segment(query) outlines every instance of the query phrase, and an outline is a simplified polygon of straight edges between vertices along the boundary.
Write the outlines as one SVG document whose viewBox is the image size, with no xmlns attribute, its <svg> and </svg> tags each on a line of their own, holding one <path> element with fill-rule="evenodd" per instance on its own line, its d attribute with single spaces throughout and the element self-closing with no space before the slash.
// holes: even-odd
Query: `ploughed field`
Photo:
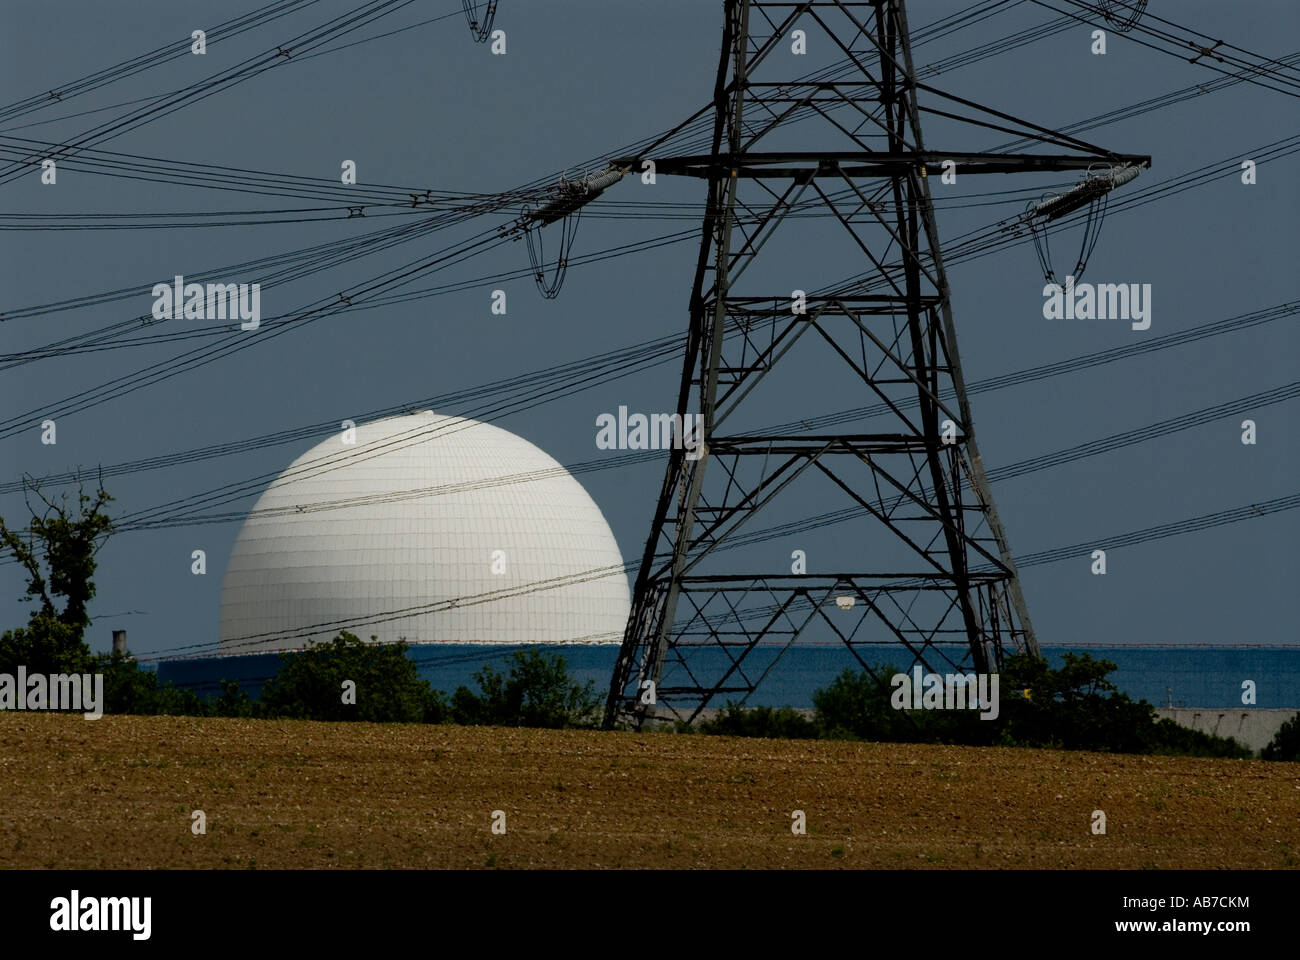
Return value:
<svg viewBox="0 0 1300 960">
<path fill-rule="evenodd" d="M 106 717 L 0 712 L 0 866 L 14 868 L 640 868 L 1300 868 L 1300 764 L 990 748 L 744 739 L 688 735 L 161 717 Z M 791 833 L 796 809 L 806 816 L 806 834 Z M 1105 835 L 1091 830 L 1097 809 L 1106 815 Z M 204 811 L 206 834 L 193 833 L 195 810 Z M 493 833 L 494 810 L 504 813 L 504 833 Z"/>
</svg>

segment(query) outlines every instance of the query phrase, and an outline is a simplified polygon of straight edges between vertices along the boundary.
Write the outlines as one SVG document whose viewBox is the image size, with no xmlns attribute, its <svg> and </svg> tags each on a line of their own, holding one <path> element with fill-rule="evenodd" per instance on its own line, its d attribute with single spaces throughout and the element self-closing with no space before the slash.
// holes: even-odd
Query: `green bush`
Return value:
<svg viewBox="0 0 1300 960">
<path fill-rule="evenodd" d="M 580 686 L 569 677 L 565 658 L 558 654 L 548 657 L 535 650 L 514 652 L 507 675 L 486 664 L 474 675 L 479 688 L 478 694 L 463 686 L 458 687 L 452 698 L 450 710 L 451 719 L 460 724 L 540 727 L 545 728 L 592 727 L 598 723 L 600 703 L 591 680 Z"/>
<path fill-rule="evenodd" d="M 699 724 L 700 732 L 708 734 L 781 739 L 816 739 L 818 735 L 817 724 L 790 707 L 775 709 L 768 707 L 747 708 L 729 701 L 724 709 L 712 719 Z"/>
<path fill-rule="evenodd" d="M 1145 700 L 1135 701 L 1119 691 L 1106 676 L 1118 668 L 1112 661 L 1093 659 L 1090 655 L 1065 654 L 1062 667 L 1053 671 L 1046 662 L 1023 654 L 1007 657 L 1002 674 L 1002 707 L 999 722 L 1002 741 L 1008 744 L 1141 754 L 1151 753 L 1240 758 L 1251 757 L 1251 751 L 1231 740 L 1187 729 L 1169 720 L 1157 720 L 1153 706 Z"/>
<path fill-rule="evenodd" d="M 260 705 L 263 716 L 335 721 L 406 722 L 438 722 L 446 711 L 441 696 L 419 677 L 415 663 L 406 655 L 407 645 L 366 643 L 345 630 L 332 640 L 315 644 L 303 651 L 285 655 L 278 673 L 264 686 Z M 355 683 L 355 703 L 344 703 L 344 682 Z M 231 708 L 238 708 L 237 698 L 226 699 Z"/>
<path fill-rule="evenodd" d="M 979 711 L 894 710 L 891 704 L 889 678 L 899 671 L 890 666 L 878 670 L 879 684 L 863 671 L 846 670 L 827 687 L 814 693 L 817 726 L 822 737 L 894 742 L 916 742 L 985 745 L 990 744 L 1131 753 L 1154 753 L 1243 758 L 1252 754 L 1236 742 L 1184 728 L 1168 720 L 1157 721 L 1153 708 L 1147 701 L 1135 701 L 1119 691 L 1106 676 L 1118 667 L 1111 662 L 1066 652 L 1062 666 L 1055 670 L 1044 660 L 1025 655 L 1008 656 L 999 675 L 999 714 L 996 719 L 982 720 Z"/>
<path fill-rule="evenodd" d="M 865 671 L 845 669 L 825 688 L 816 690 L 813 695 L 816 723 L 823 737 L 834 739 L 856 739 L 886 741 L 910 740 L 907 718 L 891 708 L 889 702 L 889 687 L 880 683 Z M 877 674 L 884 682 L 897 671 L 891 665 L 880 669 Z"/>
<path fill-rule="evenodd" d="M 891 665 L 878 668 L 875 679 L 867 671 L 844 670 L 828 686 L 814 691 L 815 724 L 822 737 L 830 739 L 853 739 L 894 742 L 913 742 L 922 739 L 917 722 L 910 713 L 893 709 L 890 702 L 889 678 L 900 671 Z"/>
<path fill-rule="evenodd" d="M 160 684 L 156 671 L 143 668 L 131 657 L 114 652 L 96 659 L 90 670 L 104 674 L 104 712 L 114 714 L 154 715 L 158 714 L 204 716 L 211 712 L 208 705 L 192 691 L 178 688 L 170 684 Z"/>
<path fill-rule="evenodd" d="M 1253 751 L 1232 739 L 1209 734 L 1182 726 L 1169 718 L 1156 721 L 1150 753 L 1160 754 L 1234 758 L 1253 758 Z"/>
<path fill-rule="evenodd" d="M 1273 761 L 1300 761 L 1300 712 L 1282 725 L 1272 740 L 1261 752 L 1262 759 Z"/>
<path fill-rule="evenodd" d="M 1106 675 L 1118 668 L 1113 662 L 1093 659 L 1090 655 L 1065 654 L 1062 667 L 1053 670 L 1045 660 L 1021 654 L 1006 658 L 1000 679 L 1002 698 L 998 723 L 1003 742 L 1016 745 L 1131 753 L 1151 753 L 1157 743 L 1154 708 L 1145 701 L 1136 702 L 1119 692 Z"/>
<path fill-rule="evenodd" d="M 219 717 L 252 718 L 263 716 L 264 710 L 261 703 L 251 699 L 236 680 L 222 680 L 221 685 L 221 693 L 212 705 L 213 714 Z"/>
</svg>

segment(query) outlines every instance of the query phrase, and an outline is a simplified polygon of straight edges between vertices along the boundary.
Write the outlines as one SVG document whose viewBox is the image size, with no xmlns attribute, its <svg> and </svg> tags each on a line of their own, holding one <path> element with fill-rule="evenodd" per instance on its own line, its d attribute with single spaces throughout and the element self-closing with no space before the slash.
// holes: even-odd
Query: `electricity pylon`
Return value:
<svg viewBox="0 0 1300 960">
<path fill-rule="evenodd" d="M 672 450 L 635 587 L 632 609 L 608 695 L 605 724 L 675 718 L 692 721 L 714 697 L 750 694 L 789 646 L 815 623 L 841 641 L 870 673 L 862 652 L 867 644 L 897 643 L 929 671 L 942 662 L 983 673 L 999 668 L 1005 649 L 1039 654 L 1027 608 L 981 461 L 963 378 L 929 184 L 935 177 L 1078 170 L 1149 165 L 1149 157 L 1119 155 L 921 83 L 914 70 L 903 0 L 725 0 L 722 52 L 715 85 L 712 148 L 705 155 L 624 157 L 614 165 L 703 179 L 708 188 L 677 414 L 702 414 L 702 448 L 686 443 Z M 844 377 L 857 397 L 873 400 L 856 432 L 819 430 L 817 412 L 779 428 L 744 429 L 742 413 L 795 357 L 794 347 L 817 347 L 826 359 L 809 385 L 807 367 L 795 373 L 813 395 L 826 397 L 832 375 Z M 821 505 L 835 494 L 847 509 L 786 527 L 804 533 L 848 516 L 870 524 L 851 568 L 812 574 L 793 551 L 752 549 L 766 537 L 745 537 L 744 524 L 782 503 Z M 918 91 L 951 131 L 998 130 L 1054 148 L 1052 153 L 990 153 L 928 150 L 922 140 Z M 810 271 L 847 250 L 863 276 L 815 291 Z M 822 70 L 794 78 L 800 45 L 836 55 Z M 792 246 L 773 239 L 778 229 L 798 226 L 821 234 Z M 965 653 L 956 663 L 937 646 L 957 641 Z M 760 643 L 780 648 L 775 659 L 754 656 Z"/>
</svg>

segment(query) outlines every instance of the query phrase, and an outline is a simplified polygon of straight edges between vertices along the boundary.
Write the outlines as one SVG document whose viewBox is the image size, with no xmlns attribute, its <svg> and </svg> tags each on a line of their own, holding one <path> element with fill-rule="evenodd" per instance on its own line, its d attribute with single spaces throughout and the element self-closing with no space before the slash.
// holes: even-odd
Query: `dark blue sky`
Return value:
<svg viewBox="0 0 1300 960">
<path fill-rule="evenodd" d="M 357 162 L 360 183 L 491 193 L 581 170 L 584 161 L 669 128 L 708 101 L 716 68 L 721 4 L 696 0 L 638 4 L 501 1 L 498 23 L 509 39 L 505 57 L 472 43 L 455 0 L 416 2 L 330 47 L 451 13 L 451 17 L 318 57 L 294 60 L 100 146 L 128 154 L 337 179 L 342 160 Z M 529 279 L 495 282 L 409 303 L 329 317 L 85 412 L 58 417 L 58 445 L 42 446 L 38 422 L 0 442 L 1 481 L 158 455 L 402 405 L 685 330 L 695 240 L 573 268 L 558 300 L 542 300 Z M 971 381 L 1135 342 L 1296 300 L 1297 158 L 1260 163 L 1256 186 L 1242 186 L 1237 173 L 1107 218 L 1086 279 L 1153 285 L 1153 326 L 1142 334 L 1117 321 L 1044 321 L 1041 276 L 1031 248 L 1023 245 L 948 269 L 964 367 Z M 1024 570 L 1024 591 L 1041 642 L 1295 643 L 1300 603 L 1294 554 L 1300 515 L 1290 512 L 1110 552 L 1107 577 L 1091 576 L 1087 556 Z M 254 196 L 66 171 L 49 187 L 33 171 L 1 186 L 0 312 L 159 281 L 411 222 L 419 213 L 313 223 L 160 229 L 51 231 L 13 230 L 13 214 L 183 213 L 339 206 L 324 201 Z M 1015 554 L 1073 544 L 1297 492 L 1296 401 L 1253 410 L 1260 441 L 1243 447 L 1238 415 L 995 485 L 995 495 Z M 989 469 L 1294 382 L 1299 341 L 1295 317 L 972 398 L 976 425 Z M 1110 32 L 1107 56 L 1094 56 L 1083 25 L 929 80 L 938 87 L 1054 128 L 1217 76 Z M 106 649 L 112 628 L 127 628 L 137 654 L 216 640 L 221 577 L 238 522 L 118 534 L 101 553 L 91 646 Z M 140 0 L 122 8 L 87 2 L 29 5 L 9 17 L 0 42 L 0 83 L 9 101 L 45 92 L 256 6 Z M 1152 168 L 1127 189 L 1142 190 L 1210 164 L 1237 162 L 1297 129 L 1297 98 L 1243 83 L 1081 135 L 1118 152 L 1152 154 Z M 65 141 L 129 107 L 68 116 L 181 88 L 353 8 L 351 0 L 318 0 L 290 17 L 101 90 L 0 124 L 0 136 Z M 497 420 L 567 464 L 609 455 L 595 449 L 595 417 L 604 411 L 673 409 L 680 370 L 676 361 Z M 179 354 L 193 341 L 51 358 L 5 370 L 0 390 L 7 418 Z M 121 514 L 282 468 L 321 437 L 107 481 Z M 1300 34 L 1300 7 L 1283 1 L 1152 3 L 1150 11 L 1267 57 L 1289 56 Z M 492 215 L 261 293 L 264 321 L 505 221 Z M 658 461 L 583 475 L 628 557 L 640 556 L 662 473 Z M 150 312 L 148 292 L 115 302 L 0 323 L 0 353 L 27 349 Z M 1069 182 L 1057 175 L 934 186 L 941 234 L 947 240 L 1021 211 L 1025 199 L 991 206 L 971 194 Z M 579 225 L 575 257 L 691 228 L 691 219 L 601 218 L 597 204 Z M 1024 1 L 978 25 L 916 49 L 922 65 L 1055 18 L 1054 12 Z M 412 288 L 502 274 L 526 266 L 525 245 L 516 242 L 414 283 Z M 806 366 L 786 386 L 791 409 L 832 411 L 871 402 L 870 396 L 835 394 Z M 610 190 L 608 202 L 701 203 L 703 183 L 662 178 L 652 190 L 631 179 Z M 803 251 L 808 290 L 864 269 L 848 249 Z M 815 540 L 820 568 L 848 568 L 859 544 L 848 524 Z M 931 149 L 984 150 L 1007 138 L 935 124 L 926 130 Z M 0 565 L 3 627 L 26 620 L 19 571 Z M 967 5 L 935 2 L 908 6 L 914 30 Z M 11 524 L 23 515 L 21 496 L 1 496 L 0 512 Z M 491 315 L 489 292 L 501 286 L 510 296 L 507 316 Z M 1077 234 L 1057 239 L 1058 270 L 1076 252 Z M 208 575 L 190 575 L 190 552 L 207 551 Z M 469 401 L 439 406 L 439 413 L 472 414 Z M 768 545 L 787 559 L 800 540 Z M 776 400 L 770 421 L 792 418 Z M 227 279 L 256 282 L 256 270 Z"/>
</svg>

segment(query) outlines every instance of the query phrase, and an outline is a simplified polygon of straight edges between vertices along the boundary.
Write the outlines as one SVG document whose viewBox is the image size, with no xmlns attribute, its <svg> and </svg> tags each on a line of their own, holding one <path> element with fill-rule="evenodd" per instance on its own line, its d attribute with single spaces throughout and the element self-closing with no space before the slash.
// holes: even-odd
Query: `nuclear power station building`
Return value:
<svg viewBox="0 0 1300 960">
<path fill-rule="evenodd" d="M 298 648 L 347 629 L 364 638 L 415 643 L 554 643 L 621 639 L 629 609 L 629 592 L 621 553 L 599 507 L 563 466 L 527 440 L 487 423 L 425 412 L 362 424 L 318 444 L 295 460 L 256 502 L 235 543 L 222 588 L 220 634 L 222 654 Z"/>
<path fill-rule="evenodd" d="M 623 557 L 600 508 L 562 465 L 529 441 L 490 424 L 426 411 L 347 427 L 295 459 L 263 493 L 246 520 L 233 547 L 221 594 L 219 657 L 165 664 L 164 677 L 190 683 L 216 670 L 226 679 L 252 672 L 259 680 L 275 671 L 265 664 L 233 670 L 232 656 L 297 650 L 347 630 L 364 639 L 415 644 L 619 644 L 628 618 L 630 598 Z"/>
</svg>

